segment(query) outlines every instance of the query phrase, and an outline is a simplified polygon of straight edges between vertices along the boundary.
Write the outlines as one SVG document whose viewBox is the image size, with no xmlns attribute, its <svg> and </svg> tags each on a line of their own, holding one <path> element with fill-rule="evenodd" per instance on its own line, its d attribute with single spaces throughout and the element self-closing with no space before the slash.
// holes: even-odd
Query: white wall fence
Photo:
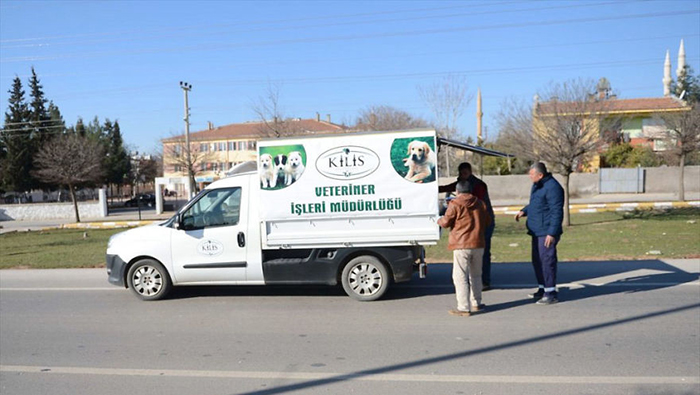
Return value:
<svg viewBox="0 0 700 395">
<path fill-rule="evenodd" d="M 491 200 L 525 200 L 529 199 L 530 188 L 532 184 L 528 176 L 524 175 L 514 175 L 496 176 L 486 175 L 483 179 L 488 185 L 489 193 Z M 644 179 L 643 193 L 677 193 L 680 169 L 676 167 L 660 167 L 656 168 L 643 168 L 644 174 Z M 572 197 L 586 197 L 600 194 L 600 175 L 596 173 L 573 173 L 570 178 L 570 193 Z M 684 171 L 684 187 L 686 193 L 700 193 L 700 166 L 685 166 Z M 444 178 L 440 177 L 440 185 L 453 182 L 456 178 Z M 563 177 L 555 174 L 555 178 L 563 183 Z"/>
<path fill-rule="evenodd" d="M 37 203 L 15 204 L 0 204 L 0 221 L 8 221 L 12 220 L 23 221 L 33 221 L 63 219 L 75 219 L 75 214 L 74 207 L 71 201 L 66 203 Z M 79 213 L 81 219 L 103 218 L 107 216 L 107 210 L 106 189 L 99 189 L 98 201 L 86 202 L 78 202 Z"/>
</svg>

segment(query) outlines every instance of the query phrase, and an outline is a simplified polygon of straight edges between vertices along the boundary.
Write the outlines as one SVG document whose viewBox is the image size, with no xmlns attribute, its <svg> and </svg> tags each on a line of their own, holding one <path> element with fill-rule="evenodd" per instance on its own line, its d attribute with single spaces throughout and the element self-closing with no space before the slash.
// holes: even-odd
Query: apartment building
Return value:
<svg viewBox="0 0 700 395">
<path fill-rule="evenodd" d="M 209 129 L 190 133 L 190 155 L 196 182 L 201 185 L 205 185 L 225 176 L 225 172 L 240 163 L 257 159 L 257 141 L 263 138 L 272 138 L 287 135 L 300 135 L 312 133 L 343 133 L 346 127 L 317 119 L 305 119 L 295 118 L 282 121 L 258 122 L 251 122 L 232 124 L 216 127 L 210 124 Z M 187 167 L 185 135 L 162 139 L 163 146 L 164 178 L 170 178 L 183 177 L 187 175 Z"/>
</svg>

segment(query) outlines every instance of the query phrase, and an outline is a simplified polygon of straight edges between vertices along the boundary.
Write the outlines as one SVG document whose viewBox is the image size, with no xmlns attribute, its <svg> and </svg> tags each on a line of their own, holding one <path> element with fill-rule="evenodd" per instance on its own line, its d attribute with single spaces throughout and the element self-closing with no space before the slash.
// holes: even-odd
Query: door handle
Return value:
<svg viewBox="0 0 700 395">
<path fill-rule="evenodd" d="M 245 247 L 245 236 L 243 232 L 239 232 L 237 236 L 237 239 L 239 247 Z"/>
</svg>

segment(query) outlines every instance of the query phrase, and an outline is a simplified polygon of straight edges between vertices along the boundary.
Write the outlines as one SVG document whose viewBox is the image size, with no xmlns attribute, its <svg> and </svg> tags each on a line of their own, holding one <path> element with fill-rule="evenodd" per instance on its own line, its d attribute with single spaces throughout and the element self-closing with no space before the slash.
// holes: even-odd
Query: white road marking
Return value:
<svg viewBox="0 0 700 395">
<path fill-rule="evenodd" d="M 149 369 L 90 368 L 41 366 L 0 365 L 0 372 L 13 373 L 61 374 L 84 375 L 129 376 L 210 378 L 235 379 L 318 380 L 330 379 L 366 381 L 423 382 L 487 383 L 569 384 L 657 384 L 700 384 L 700 377 L 686 376 L 537 376 L 509 376 L 489 375 L 485 376 L 465 375 L 388 374 L 337 373 L 254 371 L 232 371 Z"/>
<path fill-rule="evenodd" d="M 0 287 L 0 291 L 23 291 L 50 292 L 55 291 L 59 292 L 70 291 L 106 291 L 123 290 L 123 287 L 94 287 L 90 288 L 86 287 L 61 288 L 55 287 L 39 288 L 41 287 L 34 288 L 28 287 Z"/>
</svg>

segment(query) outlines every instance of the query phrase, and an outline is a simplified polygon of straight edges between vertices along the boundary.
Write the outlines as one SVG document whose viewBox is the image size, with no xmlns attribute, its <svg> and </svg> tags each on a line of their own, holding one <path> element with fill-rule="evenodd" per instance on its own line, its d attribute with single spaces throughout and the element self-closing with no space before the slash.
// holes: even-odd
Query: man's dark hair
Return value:
<svg viewBox="0 0 700 395">
<path fill-rule="evenodd" d="M 537 172 L 543 175 L 546 175 L 547 173 L 547 169 L 545 164 L 541 162 L 537 162 L 531 166 L 531 169 L 535 169 L 536 171 Z"/>
<path fill-rule="evenodd" d="M 472 169 L 472 167 L 470 163 L 466 162 L 462 162 L 458 167 L 458 171 L 462 171 L 463 169 L 467 169 L 471 171 Z"/>
<path fill-rule="evenodd" d="M 471 193 L 472 191 L 472 186 L 470 182 L 466 180 L 461 180 L 463 181 L 459 181 L 456 185 L 456 192 L 459 193 Z"/>
</svg>

